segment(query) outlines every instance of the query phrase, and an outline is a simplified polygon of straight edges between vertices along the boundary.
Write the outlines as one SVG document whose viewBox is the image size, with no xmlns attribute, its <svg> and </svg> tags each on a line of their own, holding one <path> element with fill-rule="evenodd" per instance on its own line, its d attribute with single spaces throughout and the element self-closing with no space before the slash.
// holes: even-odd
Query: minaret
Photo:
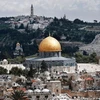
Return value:
<svg viewBox="0 0 100 100">
<path fill-rule="evenodd" d="M 31 5 L 31 17 L 33 17 L 33 5 Z"/>
</svg>

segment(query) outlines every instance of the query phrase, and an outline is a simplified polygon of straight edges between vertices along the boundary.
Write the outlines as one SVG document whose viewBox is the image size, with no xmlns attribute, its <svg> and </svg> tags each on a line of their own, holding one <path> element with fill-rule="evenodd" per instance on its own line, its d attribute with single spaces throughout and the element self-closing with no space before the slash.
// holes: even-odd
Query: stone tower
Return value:
<svg viewBox="0 0 100 100">
<path fill-rule="evenodd" d="M 31 5 L 31 16 L 32 18 L 34 14 L 33 5 Z"/>
</svg>

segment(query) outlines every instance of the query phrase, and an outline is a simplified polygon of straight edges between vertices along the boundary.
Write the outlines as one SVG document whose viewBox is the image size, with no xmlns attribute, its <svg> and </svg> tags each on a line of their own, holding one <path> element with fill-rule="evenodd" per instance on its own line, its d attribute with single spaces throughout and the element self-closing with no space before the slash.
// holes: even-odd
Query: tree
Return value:
<svg viewBox="0 0 100 100">
<path fill-rule="evenodd" d="M 48 67 L 45 61 L 43 60 L 41 64 L 41 72 L 43 72 L 48 71 Z"/>
<path fill-rule="evenodd" d="M 17 75 L 19 76 L 23 74 L 23 73 L 22 69 L 17 67 L 13 67 L 10 71 L 10 74 Z"/>
<path fill-rule="evenodd" d="M 26 69 L 24 69 L 23 72 L 23 76 L 27 77 L 29 71 Z"/>
<path fill-rule="evenodd" d="M 34 53 L 37 53 L 38 51 L 38 46 L 36 40 L 34 40 L 34 45 L 33 43 L 34 49 Z"/>
<path fill-rule="evenodd" d="M 32 68 L 34 67 L 30 66 L 30 69 L 27 76 L 29 77 L 33 77 L 33 75 L 37 72 L 35 71 L 37 70 Z"/>
<path fill-rule="evenodd" d="M 18 29 L 18 25 L 15 25 L 15 29 Z"/>
<path fill-rule="evenodd" d="M 72 56 L 73 54 L 79 50 L 80 49 L 76 46 L 71 47 L 73 46 L 65 46 L 67 47 L 63 48 L 63 53 L 65 53 Z"/>
<path fill-rule="evenodd" d="M 94 19 L 94 23 L 97 23 L 99 21 L 95 20 Z"/>
<path fill-rule="evenodd" d="M 56 17 L 54 17 L 54 21 L 58 21 L 58 18 Z"/>
<path fill-rule="evenodd" d="M 77 24 L 83 24 L 84 22 L 83 21 L 79 19 L 75 19 L 73 22 Z"/>
<path fill-rule="evenodd" d="M 60 36 L 56 34 L 52 34 L 54 35 L 52 36 L 58 40 L 60 40 Z"/>
<path fill-rule="evenodd" d="M 67 82 L 68 86 L 69 84 L 69 89 L 72 90 L 72 85 L 71 84 L 73 76 L 71 76 Z"/>
<path fill-rule="evenodd" d="M 29 31 L 28 23 L 27 26 L 26 25 L 25 30 L 27 33 L 31 31 Z"/>
<path fill-rule="evenodd" d="M 17 56 L 14 60 L 18 62 L 19 63 L 23 63 L 25 60 L 26 59 L 22 56 Z"/>
<path fill-rule="evenodd" d="M 22 23 L 19 28 L 20 29 L 24 29 L 24 27 L 23 23 Z"/>
<path fill-rule="evenodd" d="M 0 67 L 0 74 L 7 74 L 7 69 L 6 69 L 2 67 Z"/>
<path fill-rule="evenodd" d="M 25 100 L 25 99 L 24 96 L 25 98 L 25 93 L 23 91 L 19 91 L 17 90 L 13 92 L 11 96 L 12 100 Z"/>
<path fill-rule="evenodd" d="M 89 58 L 90 62 L 92 62 L 93 64 L 93 62 L 97 63 L 96 55 L 97 57 L 96 53 L 92 53 Z"/>
<path fill-rule="evenodd" d="M 75 54 L 76 62 L 80 63 L 78 62 L 83 62 L 83 55 L 81 53 L 78 52 Z"/>
</svg>

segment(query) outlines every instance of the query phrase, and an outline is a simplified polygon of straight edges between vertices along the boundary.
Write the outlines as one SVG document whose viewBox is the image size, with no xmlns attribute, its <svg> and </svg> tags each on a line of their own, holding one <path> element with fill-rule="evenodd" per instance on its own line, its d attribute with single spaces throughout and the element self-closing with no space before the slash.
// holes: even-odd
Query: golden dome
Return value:
<svg viewBox="0 0 100 100">
<path fill-rule="evenodd" d="M 52 52 L 53 50 L 53 52 L 57 51 L 61 51 L 61 46 L 59 42 L 54 38 L 50 36 L 46 37 L 48 38 L 43 39 L 39 46 L 39 51 L 42 52 Z"/>
</svg>

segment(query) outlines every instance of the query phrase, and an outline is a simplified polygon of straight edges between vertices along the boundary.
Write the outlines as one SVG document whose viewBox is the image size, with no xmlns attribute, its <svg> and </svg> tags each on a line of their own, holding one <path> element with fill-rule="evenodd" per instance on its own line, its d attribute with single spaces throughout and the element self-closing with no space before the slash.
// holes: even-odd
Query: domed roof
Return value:
<svg viewBox="0 0 100 100">
<path fill-rule="evenodd" d="M 61 46 L 59 42 L 54 38 L 50 36 L 46 37 L 48 38 L 43 39 L 39 46 L 39 51 L 42 52 L 52 52 L 53 50 L 53 52 L 57 51 L 61 51 Z"/>
<path fill-rule="evenodd" d="M 35 80 L 39 82 L 42 80 L 38 78 Z"/>
<path fill-rule="evenodd" d="M 41 90 L 39 89 L 35 89 L 34 92 L 41 92 Z"/>
<path fill-rule="evenodd" d="M 48 75 L 49 77 L 50 73 L 49 71 L 45 71 L 44 73 L 47 77 Z"/>
<path fill-rule="evenodd" d="M 44 89 L 43 88 L 42 92 L 46 93 L 51 91 L 48 89 Z"/>
<path fill-rule="evenodd" d="M 3 62 L 8 62 L 7 59 L 4 59 Z"/>
<path fill-rule="evenodd" d="M 28 90 L 27 91 L 27 92 L 32 93 L 34 91 L 30 89 Z"/>
</svg>

